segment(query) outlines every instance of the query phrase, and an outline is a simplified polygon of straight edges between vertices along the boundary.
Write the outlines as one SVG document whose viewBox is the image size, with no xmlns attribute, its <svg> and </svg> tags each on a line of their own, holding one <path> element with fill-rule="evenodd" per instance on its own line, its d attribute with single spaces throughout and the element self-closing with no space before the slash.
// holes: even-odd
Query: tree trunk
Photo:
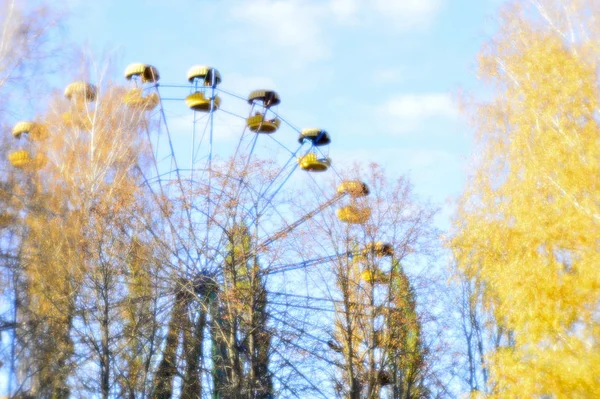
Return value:
<svg viewBox="0 0 600 399">
<path fill-rule="evenodd" d="M 192 317 L 190 316 L 188 325 L 191 329 L 193 325 L 193 331 L 184 331 L 183 353 L 186 359 L 186 368 L 183 380 L 182 387 L 181 399 L 202 399 L 202 386 L 200 378 L 200 367 L 203 350 L 204 330 L 206 323 L 206 312 L 202 308 L 195 323 L 193 321 Z"/>
<path fill-rule="evenodd" d="M 176 296 L 172 316 L 168 326 L 167 337 L 162 359 L 158 367 L 155 377 L 153 391 L 151 399 L 171 399 L 173 390 L 173 382 L 176 372 L 176 359 L 179 337 L 181 330 L 181 321 L 184 317 L 189 303 L 189 297 L 188 293 L 180 291 Z"/>
</svg>

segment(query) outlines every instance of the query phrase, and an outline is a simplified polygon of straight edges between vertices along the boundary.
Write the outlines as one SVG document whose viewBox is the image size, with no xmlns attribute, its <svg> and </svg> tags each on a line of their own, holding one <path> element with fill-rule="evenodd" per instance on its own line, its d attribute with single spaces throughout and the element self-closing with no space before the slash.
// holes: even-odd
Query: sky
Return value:
<svg viewBox="0 0 600 399">
<path fill-rule="evenodd" d="M 452 211 L 451 200 L 460 194 L 467 174 L 471 147 L 471 132 L 457 108 L 457 95 L 461 92 L 479 94 L 484 90 L 476 75 L 476 57 L 481 46 L 493 33 L 495 16 L 502 0 L 167 0 L 65 0 L 70 10 L 64 31 L 75 47 L 82 46 L 98 64 L 111 60 L 111 78 L 124 80 L 121 73 L 130 62 L 153 64 L 160 70 L 161 82 L 185 84 L 187 69 L 196 64 L 214 66 L 224 78 L 220 88 L 245 96 L 253 89 L 275 89 L 283 100 L 277 111 L 296 127 L 319 127 L 327 130 L 333 138 L 328 153 L 337 169 L 356 162 L 382 164 L 392 178 L 402 175 L 410 176 L 416 193 L 442 208 L 436 222 L 440 228 L 447 229 Z M 193 114 L 181 102 L 168 105 L 167 117 L 178 151 L 185 152 L 190 143 Z M 224 116 L 220 121 L 229 128 L 221 129 L 215 140 L 219 151 L 230 154 L 243 127 Z M 295 142 L 297 137 L 288 131 L 278 131 L 283 141 Z"/>
<path fill-rule="evenodd" d="M 482 87 L 476 76 L 476 56 L 483 42 L 493 33 L 493 19 L 501 0 L 221 0 L 217 1 L 191 0 L 107 0 L 99 2 L 69 0 L 72 12 L 67 25 L 67 34 L 77 44 L 84 45 L 96 60 L 110 59 L 117 74 L 131 62 L 149 63 L 159 68 L 162 82 L 186 84 L 186 71 L 195 64 L 214 66 L 223 76 L 222 88 L 243 95 L 255 89 L 275 89 L 283 100 L 277 111 L 296 127 L 324 127 L 332 136 L 329 154 L 338 169 L 353 162 L 377 162 L 385 166 L 391 177 L 408 173 L 418 194 L 443 208 L 437 222 L 441 228 L 447 227 L 451 209 L 448 200 L 459 195 L 465 180 L 472 134 L 456 106 L 458 92 L 478 92 Z M 172 111 L 167 115 L 175 139 L 186 145 L 191 127 L 191 113 L 182 106 L 180 112 Z M 237 132 L 235 127 L 217 139 L 225 152 Z"/>
</svg>

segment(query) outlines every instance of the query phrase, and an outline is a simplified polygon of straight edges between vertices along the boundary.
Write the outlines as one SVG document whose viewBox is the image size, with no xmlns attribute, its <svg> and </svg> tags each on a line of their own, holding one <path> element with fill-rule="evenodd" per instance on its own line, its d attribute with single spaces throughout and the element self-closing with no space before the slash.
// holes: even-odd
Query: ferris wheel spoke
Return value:
<svg viewBox="0 0 600 399">
<path fill-rule="evenodd" d="M 297 270 L 304 269 L 322 264 L 331 262 L 331 261 L 345 257 L 350 257 L 355 254 L 351 252 L 347 252 L 345 253 L 337 254 L 313 259 L 301 262 L 280 265 L 269 267 L 262 272 L 267 275 L 275 274 Z"/>
<path fill-rule="evenodd" d="M 290 224 L 268 237 L 265 237 L 262 241 L 258 246 L 260 248 L 266 247 L 275 241 L 283 237 L 288 233 L 320 212 L 338 202 L 342 197 L 343 199 L 344 194 L 338 194 L 332 198 L 306 214 L 298 219 L 294 222 Z"/>
<path fill-rule="evenodd" d="M 183 205 L 184 211 L 187 217 L 188 232 L 192 239 L 192 243 L 195 247 L 197 253 L 201 253 L 201 249 L 197 245 L 198 241 L 196 236 L 195 231 L 192 227 L 193 224 L 192 217 L 190 210 L 190 204 L 185 194 L 186 191 L 183 185 L 183 180 L 177 161 L 173 144 L 173 139 L 171 135 L 170 129 L 169 129 L 165 112 L 158 87 L 157 88 L 159 101 L 160 113 L 162 122 L 163 122 L 169 143 L 169 147 L 172 164 L 175 168 L 176 180 L 176 184 L 177 184 L 183 200 Z"/>
<path fill-rule="evenodd" d="M 213 175 L 216 174 L 212 164 L 213 156 L 213 148 L 214 120 L 214 100 L 212 101 L 209 117 L 210 122 L 209 135 L 210 139 L 208 161 L 208 187 L 206 195 L 206 205 L 207 209 L 206 216 L 206 233 L 205 242 L 208 244 L 211 227 L 211 222 L 215 220 L 215 216 L 212 213 L 216 215 L 226 192 L 229 187 L 231 176 L 240 175 L 239 184 L 243 183 L 244 176 L 248 167 L 251 156 L 256 144 L 257 137 L 253 138 L 248 158 L 241 172 L 235 171 L 236 166 L 232 159 L 229 162 L 228 169 L 223 180 L 221 175 L 219 180 L 213 182 Z M 215 202 L 211 197 L 213 193 L 213 184 L 219 184 L 219 193 Z M 246 130 L 244 129 L 236 148 L 236 156 L 244 139 Z M 222 242 L 223 235 L 227 232 L 221 228 L 221 238 L 218 242 Z M 213 85 L 212 96 L 211 98 L 215 99 L 215 89 Z M 241 192 L 238 186 L 234 191 Z M 237 202 L 239 198 L 234 198 L 233 201 Z"/>
<path fill-rule="evenodd" d="M 326 339 L 319 337 L 312 333 L 307 331 L 307 329 L 303 327 L 300 327 L 292 322 L 276 316 L 272 315 L 270 317 L 274 320 L 286 326 L 300 334 L 303 337 L 309 338 L 316 343 L 323 345 L 323 349 L 328 346 L 328 342 Z M 339 364 L 332 360 L 327 358 L 320 354 L 315 350 L 301 345 L 294 341 L 293 346 L 314 356 L 326 362 L 330 365 L 334 366 L 339 367 Z M 284 341 L 288 344 L 292 344 L 293 341 L 289 340 Z M 285 316 L 289 318 L 289 314 Z"/>
<path fill-rule="evenodd" d="M 265 208 L 269 206 L 274 207 L 272 203 L 273 200 L 288 181 L 291 177 L 298 167 L 298 163 L 291 163 L 292 160 L 296 159 L 296 155 L 302 149 L 303 145 L 301 144 L 296 151 L 292 151 L 288 150 L 292 154 L 286 163 L 277 175 L 260 195 L 268 198 L 266 201 Z M 289 173 L 283 176 L 279 184 L 272 193 L 269 193 L 269 190 L 278 182 L 278 178 L 285 172 L 289 166 Z M 306 156 L 311 150 L 314 145 L 305 151 L 304 156 Z M 253 221 L 251 221 L 250 224 L 254 223 L 256 218 L 258 218 L 258 213 Z M 309 173 L 310 176 L 313 181 L 316 181 L 314 177 Z M 314 217 L 318 212 L 311 215 L 310 218 Z M 328 197 L 323 192 L 323 197 Z"/>
<path fill-rule="evenodd" d="M 243 174 L 236 172 L 234 173 L 235 169 L 235 165 L 233 161 L 229 160 L 227 167 L 227 172 L 224 174 L 224 178 L 220 185 L 221 188 L 215 204 L 216 207 L 219 207 L 227 188 L 228 188 L 231 180 L 237 181 L 240 186 L 243 182 Z M 237 154 L 244 138 L 245 132 L 244 130 L 236 148 L 236 153 L 233 158 L 236 159 Z M 237 178 L 238 174 L 241 178 Z M 219 177 L 223 178 L 223 176 Z M 240 188 L 238 185 L 238 189 Z"/>
<path fill-rule="evenodd" d="M 206 123 L 203 128 L 199 138 L 198 137 L 198 126 L 207 116 L 206 114 L 198 119 L 198 112 L 194 112 L 193 117 L 193 123 L 192 142 L 191 151 L 192 151 L 190 163 L 190 170 L 193 172 L 195 165 L 198 160 L 197 157 L 201 152 L 200 150 L 202 146 L 205 137 L 208 129 L 208 125 Z M 193 178 L 193 173 L 192 174 L 192 180 Z M 198 141 L 198 144 L 195 142 Z"/>
<path fill-rule="evenodd" d="M 300 149 L 301 149 L 302 145 L 295 151 L 292 151 L 280 141 L 276 139 L 273 135 L 269 135 L 268 137 L 280 147 L 288 152 L 294 157 Z"/>
<path fill-rule="evenodd" d="M 258 193 L 258 199 L 264 199 L 263 203 L 259 211 L 258 206 L 254 215 L 248 214 L 253 218 L 245 223 L 250 226 L 257 224 L 261 216 L 267 212 L 271 211 L 277 214 L 285 227 L 281 229 L 288 229 L 285 234 L 290 232 L 298 226 L 294 224 L 290 225 L 286 223 L 285 218 L 277 208 L 277 205 L 272 202 L 291 177 L 297 168 L 299 164 L 290 162 L 295 158 L 294 154 L 286 163 L 283 168 L 279 170 L 278 174 L 273 178 L 266 188 Z M 323 206 L 317 211 L 304 216 L 303 220 L 307 220 L 313 217 L 328 206 Z M 276 189 L 270 193 L 269 191 L 277 182 L 279 184 Z M 293 154 L 297 153 L 301 149 L 301 145 Z M 266 237 L 273 233 L 268 233 L 264 236 Z M 289 171 L 285 175 L 286 169 Z"/>
<path fill-rule="evenodd" d="M 316 146 L 314 145 L 310 148 L 314 148 L 323 158 L 327 158 L 327 154 L 322 150 L 320 146 Z M 338 178 L 338 179 L 343 180 L 343 179 L 340 173 L 337 169 L 333 164 L 330 164 L 329 167 L 335 174 Z"/>
<path fill-rule="evenodd" d="M 219 207 L 224 201 L 233 203 L 236 209 L 235 215 L 239 216 L 239 218 L 229 218 L 231 221 L 239 219 L 239 222 L 251 227 L 252 223 L 247 222 L 250 216 L 258 212 L 258 198 L 261 195 L 247 182 L 245 178 L 252 163 L 252 158 L 259 136 L 255 133 L 248 145 L 250 149 L 243 158 L 243 165 L 240 170 L 236 165 L 235 160 L 231 160 L 228 166 L 228 171 L 225 175 L 221 187 L 215 207 Z M 228 234 L 228 230 L 222 228 L 221 235 L 218 241 L 217 253 L 220 249 L 222 244 L 225 243 L 224 237 Z M 238 153 L 243 137 L 241 137 L 236 150 Z M 242 194 L 249 195 L 250 198 L 242 198 Z M 255 227 L 263 229 L 262 225 Z M 235 227 L 230 224 L 229 228 Z M 263 233 L 268 233 L 264 230 Z M 246 205 L 248 199 L 248 205 Z"/>
<path fill-rule="evenodd" d="M 286 357 L 277 349 L 273 348 L 273 350 L 284 363 L 289 367 L 300 377 L 311 386 L 313 390 L 326 399 L 329 399 L 330 397 L 324 393 L 321 389 L 317 387 L 313 381 Z M 305 348 L 303 348 L 291 340 L 280 337 L 278 338 L 286 344 L 294 347 L 299 350 L 307 352 Z M 326 361 L 326 359 L 321 359 Z"/>
<path fill-rule="evenodd" d="M 292 129 L 297 133 L 300 133 L 301 131 L 301 130 L 286 119 L 274 111 L 273 112 L 277 118 L 279 118 L 282 122 L 283 123 Z"/>
<path fill-rule="evenodd" d="M 164 192 L 162 184 L 159 179 L 159 188 L 161 191 L 160 197 L 156 194 L 151 184 L 147 183 L 146 184 L 147 189 L 149 190 L 153 198 L 159 203 L 159 207 L 164 220 L 168 223 L 169 229 L 169 235 L 171 238 L 171 246 L 165 244 L 165 248 L 176 248 L 178 242 L 184 242 L 184 239 L 179 235 L 178 230 L 174 225 L 172 219 L 167 214 L 168 210 L 163 208 L 166 206 L 163 202 L 164 202 L 166 198 Z M 147 229 L 154 237 L 159 242 L 163 242 L 164 240 L 156 234 L 153 228 L 144 221 Z M 138 168 L 139 173 L 140 173 L 145 181 L 147 181 L 142 170 Z M 190 261 L 192 258 L 191 254 L 188 250 L 187 256 Z"/>
<path fill-rule="evenodd" d="M 319 313 L 318 320 L 313 320 L 315 315 L 314 312 L 308 312 L 303 309 L 299 312 L 295 312 L 296 309 L 287 308 L 284 312 L 279 312 L 275 309 L 272 313 L 276 312 L 277 316 L 273 316 L 273 320 L 279 321 L 281 319 L 285 320 L 284 325 L 290 323 L 294 328 L 296 330 L 306 331 L 307 329 L 314 333 L 318 332 L 324 335 L 324 337 L 315 336 L 314 340 L 327 345 L 327 341 L 324 340 L 333 336 L 331 325 L 322 322 L 327 316 Z M 269 294 L 273 294 L 270 291 Z"/>
<path fill-rule="evenodd" d="M 250 149 L 247 155 L 244 156 L 245 159 L 244 164 L 240 172 L 236 171 L 235 173 L 240 176 L 238 180 L 238 186 L 234 188 L 233 192 L 237 193 L 237 197 L 233 200 L 237 201 L 241 195 L 242 192 L 241 187 L 244 182 L 244 177 L 246 174 L 251 161 L 252 156 L 256 147 L 256 144 L 258 139 L 258 135 L 254 135 L 249 145 Z M 236 168 L 233 162 L 231 162 L 229 173 L 232 173 L 232 168 Z M 240 143 L 242 140 L 240 138 Z M 227 181 L 224 183 L 227 184 Z"/>
<path fill-rule="evenodd" d="M 278 173 L 271 181 L 265 189 L 260 192 L 260 197 L 268 197 L 266 204 L 271 205 L 274 198 L 277 194 L 283 187 L 292 175 L 297 168 L 299 164 L 291 162 L 295 159 L 297 152 L 302 148 L 300 147 L 294 152 L 292 152 L 292 155 Z M 278 181 L 281 176 L 282 181 L 272 194 L 268 192 Z M 284 175 L 287 169 L 289 172 L 285 175 Z M 253 223 L 254 221 L 250 222 Z"/>
<path fill-rule="evenodd" d="M 303 148 L 301 144 L 295 151 L 291 151 L 284 146 L 270 135 L 270 138 L 275 141 L 288 151 L 291 155 L 275 177 L 271 181 L 264 190 L 261 190 L 259 196 L 268 198 L 267 199 L 264 207 L 273 206 L 272 201 L 284 186 L 293 174 L 298 169 L 298 163 L 293 161 L 295 160 L 298 152 Z M 275 190 L 271 193 L 268 191 L 279 182 L 279 184 Z M 256 218 L 258 218 L 258 213 L 250 223 L 250 224 L 254 223 Z M 283 174 L 288 170 L 287 174 Z"/>
</svg>

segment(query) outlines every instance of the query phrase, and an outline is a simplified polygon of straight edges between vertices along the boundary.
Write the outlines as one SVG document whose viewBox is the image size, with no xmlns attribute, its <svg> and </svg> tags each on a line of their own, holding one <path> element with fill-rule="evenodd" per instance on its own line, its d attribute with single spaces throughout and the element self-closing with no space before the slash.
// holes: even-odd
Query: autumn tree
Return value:
<svg viewBox="0 0 600 399">
<path fill-rule="evenodd" d="M 7 158 L 13 138 L 11 133 L 14 115 L 24 108 L 38 108 L 30 100 L 34 90 L 46 92 L 51 86 L 46 84 L 49 76 L 54 70 L 49 66 L 54 60 L 62 43 L 57 34 L 62 16 L 56 7 L 50 7 L 46 2 L 28 3 L 9 0 L 2 0 L 0 5 L 0 127 L 3 133 L 0 138 L 0 170 L 2 171 L 0 179 L 0 288 L 0 302 L 2 309 L 0 316 L 0 331 L 7 334 L 0 345 L 0 372 L 8 376 L 7 392 L 13 391 L 16 360 L 20 350 L 16 345 L 14 332 L 17 325 L 20 304 L 17 292 L 23 288 L 22 271 L 19 262 L 23 230 L 17 220 L 24 207 L 23 198 L 18 196 L 19 185 L 32 187 L 29 183 L 17 182 L 17 177 Z"/>
<path fill-rule="evenodd" d="M 34 122 L 21 122 L 14 127 L 15 137 L 20 138 L 19 148 L 10 153 L 9 160 L 18 173 L 19 192 L 13 194 L 22 198 L 24 234 L 19 257 L 25 283 L 18 293 L 23 310 L 19 319 L 22 327 L 17 330 L 18 341 L 23 354 L 19 359 L 21 373 L 18 390 L 45 397 L 70 397 L 75 381 L 90 392 L 98 392 L 104 397 L 109 397 L 125 374 L 131 378 L 128 385 L 143 391 L 143 373 L 148 374 L 150 366 L 147 347 L 155 344 L 157 326 L 149 322 L 154 304 L 151 299 L 156 293 L 152 274 L 156 268 L 156 252 L 151 249 L 143 216 L 153 208 L 144 201 L 141 172 L 145 167 L 148 147 L 140 132 L 146 124 L 144 110 L 131 108 L 124 101 L 125 90 L 112 84 L 99 88 L 83 81 L 78 81 L 66 87 L 65 94 L 51 100 L 49 110 Z"/>
<path fill-rule="evenodd" d="M 364 398 L 420 398 L 436 395 L 428 389 L 431 385 L 431 369 L 428 364 L 427 345 L 421 333 L 422 317 L 417 311 L 417 297 L 404 266 L 418 259 L 424 261 L 431 252 L 435 234 L 431 222 L 435 212 L 416 198 L 408 181 L 403 178 L 391 182 L 379 166 L 373 164 L 363 170 L 355 170 L 352 179 L 344 181 L 337 187 L 338 193 L 348 193 L 348 200 L 338 206 L 336 213 L 326 212 L 313 223 L 313 237 L 319 244 L 320 251 L 324 246 L 337 255 L 330 260 L 333 286 L 327 288 L 335 307 L 334 328 L 330 331 L 328 359 L 334 359 L 333 381 L 338 397 L 355 399 Z"/>
<path fill-rule="evenodd" d="M 598 238 L 600 234 L 600 149 L 598 117 L 598 63 L 600 59 L 600 32 L 596 21 L 600 10 L 597 1 L 556 1 L 548 0 L 509 5 L 501 15 L 499 32 L 483 49 L 479 59 L 481 77 L 492 84 L 495 95 L 488 101 L 473 105 L 477 154 L 473 175 L 460 201 L 460 210 L 454 222 L 454 233 L 450 244 L 460 268 L 481 290 L 485 307 L 493 312 L 495 320 L 512 338 L 488 354 L 492 397 L 597 397 L 600 393 L 600 363 L 598 309 L 600 291 Z"/>
<path fill-rule="evenodd" d="M 0 35 L 0 89 L 4 86 L 10 86 L 14 88 L 27 89 L 32 81 L 45 77 L 52 68 L 45 71 L 40 69 L 46 62 L 53 60 L 58 50 L 59 42 L 52 42 L 56 37 L 57 30 L 61 17 L 58 7 L 51 7 L 43 2 L 36 4 L 27 4 L 11 0 L 1 0 L 0 5 L 0 25 L 2 29 Z M 11 93 L 4 91 L 2 94 L 5 99 L 12 98 Z M 7 110 L 7 106 L 3 105 L 3 111 Z"/>
</svg>

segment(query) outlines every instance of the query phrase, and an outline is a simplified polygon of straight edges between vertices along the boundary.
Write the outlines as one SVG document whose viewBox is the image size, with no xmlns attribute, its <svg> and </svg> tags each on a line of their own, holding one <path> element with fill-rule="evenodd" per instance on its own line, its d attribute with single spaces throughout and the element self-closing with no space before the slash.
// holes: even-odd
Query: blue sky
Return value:
<svg viewBox="0 0 600 399">
<path fill-rule="evenodd" d="M 222 88 L 245 95 L 253 89 L 274 88 L 282 97 L 279 113 L 297 127 L 322 127 L 332 135 L 330 155 L 337 169 L 355 161 L 382 163 L 391 175 L 409 174 L 417 193 L 443 207 L 437 225 L 446 229 L 451 211 L 447 199 L 459 195 L 466 176 L 471 139 L 469 130 L 457 110 L 455 96 L 460 89 L 478 93 L 481 89 L 476 77 L 476 55 L 482 43 L 493 31 L 493 17 L 503 0 L 148 0 L 65 0 L 72 12 L 66 22 L 67 34 L 76 47 L 84 45 L 97 61 L 111 60 L 115 79 L 122 79 L 122 71 L 131 61 L 155 65 L 161 71 L 161 82 L 186 84 L 186 72 L 192 65 L 201 64 L 217 67 L 223 77 Z M 181 104 L 169 108 L 169 124 L 180 149 L 189 146 L 192 113 Z M 224 118 L 225 134 L 215 138 L 223 152 L 232 151 L 236 134 L 243 129 Z"/>
<path fill-rule="evenodd" d="M 438 221 L 445 228 L 449 211 L 446 200 L 459 194 L 464 181 L 470 148 L 470 134 L 456 107 L 455 97 L 459 89 L 478 92 L 475 62 L 481 43 L 490 35 L 499 0 L 231 0 L 208 1 L 188 0 L 142 0 L 89 2 L 80 0 L 69 0 L 73 12 L 67 26 L 70 38 L 86 45 L 96 59 L 110 57 L 118 73 L 130 62 L 145 62 L 159 67 L 162 82 L 184 83 L 188 67 L 197 64 L 212 65 L 223 75 L 222 88 L 245 95 L 252 89 L 275 88 L 283 99 L 278 111 L 297 127 L 323 127 L 332 134 L 330 155 L 338 168 L 353 161 L 380 162 L 392 175 L 409 173 L 418 193 L 445 207 Z M 168 114 L 174 135 L 183 141 L 190 126 L 190 112 Z M 228 138 L 223 138 L 224 149 Z"/>
</svg>

